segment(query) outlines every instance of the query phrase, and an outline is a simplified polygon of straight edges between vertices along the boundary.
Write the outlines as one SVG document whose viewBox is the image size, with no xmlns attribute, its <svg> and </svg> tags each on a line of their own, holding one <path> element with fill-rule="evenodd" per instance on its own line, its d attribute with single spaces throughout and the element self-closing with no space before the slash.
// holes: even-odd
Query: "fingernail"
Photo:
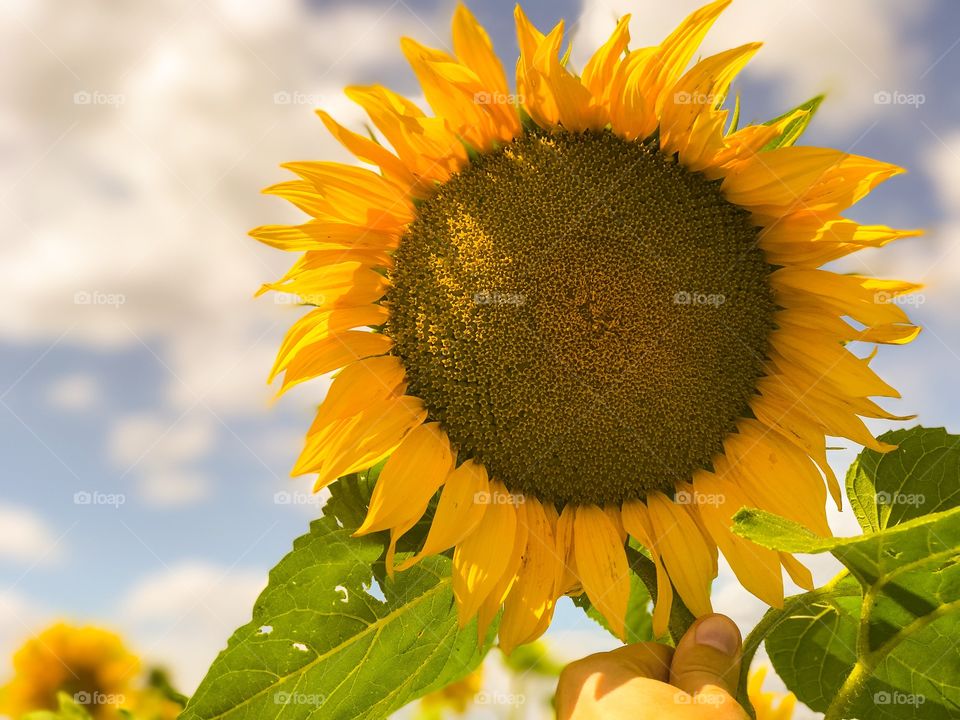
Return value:
<svg viewBox="0 0 960 720">
<path fill-rule="evenodd" d="M 697 644 L 711 647 L 728 656 L 732 656 L 738 651 L 740 644 L 739 630 L 733 622 L 724 616 L 720 615 L 714 615 L 703 620 L 697 625 L 694 637 Z"/>
</svg>

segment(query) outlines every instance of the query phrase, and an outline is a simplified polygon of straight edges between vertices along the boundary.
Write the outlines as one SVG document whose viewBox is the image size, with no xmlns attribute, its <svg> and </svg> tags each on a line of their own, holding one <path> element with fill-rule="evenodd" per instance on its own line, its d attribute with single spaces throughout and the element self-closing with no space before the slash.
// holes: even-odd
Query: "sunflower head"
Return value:
<svg viewBox="0 0 960 720">
<path fill-rule="evenodd" d="M 725 102 L 735 77 L 760 47 L 755 42 L 691 63 L 705 34 L 729 2 L 718 0 L 693 13 L 658 46 L 631 49 L 627 16 L 579 71 L 562 54 L 564 23 L 544 34 L 516 8 L 520 61 L 511 87 L 487 35 L 464 5 L 454 11 L 451 54 L 405 39 L 401 43 L 432 112 L 381 86 L 347 88 L 377 130 L 368 138 L 319 113 L 326 127 L 364 166 L 302 161 L 285 165 L 298 177 L 267 189 L 311 215 L 303 225 L 259 227 L 252 236 L 275 247 L 303 254 L 284 278 L 263 288 L 292 293 L 314 308 L 297 321 L 282 344 L 272 376 L 283 374 L 282 389 L 337 370 L 293 473 L 317 475 L 317 488 L 386 459 L 359 534 L 389 530 L 388 570 L 395 570 L 394 546 L 440 494 L 430 531 L 421 551 L 395 568 L 405 569 L 426 555 L 453 550 L 453 586 L 462 623 L 479 616 L 479 633 L 501 609 L 500 642 L 506 651 L 543 633 L 559 596 L 584 592 L 622 636 L 630 583 L 624 547 L 629 536 L 647 550 L 659 573 L 654 629 L 663 634 L 675 591 L 696 615 L 711 612 L 709 587 L 722 551 L 744 587 L 774 606 L 783 602 L 783 569 L 801 586 L 811 586 L 810 574 L 793 557 L 755 546 L 731 532 L 731 517 L 743 506 L 764 508 L 828 536 L 825 507 L 828 490 L 840 503 L 839 485 L 827 462 L 825 436 L 841 436 L 882 451 L 861 418 L 892 418 L 870 398 L 898 394 L 848 348 L 849 342 L 903 344 L 918 333 L 894 299 L 916 285 L 823 271 L 821 264 L 916 233 L 854 222 L 841 213 L 900 168 L 837 150 L 792 145 L 808 111 L 800 109 L 770 123 L 739 128 Z"/>
<path fill-rule="evenodd" d="M 120 718 L 119 708 L 129 706 L 134 698 L 131 686 L 140 669 L 140 660 L 129 652 L 118 635 L 95 627 L 78 627 L 59 622 L 26 642 L 13 656 L 13 678 L 0 692 L 0 711 L 15 719 L 33 710 L 54 710 L 59 706 L 58 697 L 62 692 L 83 707 L 97 720 Z"/>
</svg>

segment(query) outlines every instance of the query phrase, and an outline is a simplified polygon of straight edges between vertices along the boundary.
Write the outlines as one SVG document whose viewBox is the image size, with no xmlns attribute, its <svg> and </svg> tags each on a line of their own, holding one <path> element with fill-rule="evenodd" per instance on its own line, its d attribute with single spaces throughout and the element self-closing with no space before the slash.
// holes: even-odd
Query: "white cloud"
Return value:
<svg viewBox="0 0 960 720">
<path fill-rule="evenodd" d="M 205 409 L 195 409 L 178 418 L 171 418 L 152 413 L 128 415 L 117 420 L 111 429 L 107 441 L 107 453 L 114 466 L 125 476 L 129 475 L 138 479 L 137 484 L 142 498 L 151 505 L 163 507 L 190 505 L 205 499 L 211 492 L 210 478 L 195 469 L 195 464 L 213 448 L 216 438 L 215 420 Z"/>
<path fill-rule="evenodd" d="M 40 516 L 32 510 L 19 506 L 7 504 L 0 504 L 0 559 L 30 565 L 52 563 L 60 557 L 63 551 L 58 544 L 58 533 Z"/>
<path fill-rule="evenodd" d="M 81 0 L 66 7 L 52 0 L 3 8 L 9 22 L 0 23 L 0 61 L 23 68 L 0 79 L 0 91 L 6 99 L 0 115 L 0 195 L 0 222 L 19 238 L 0 247 L 0 282 L 14 301 L 0 305 L 0 338 L 47 344 L 66 331 L 61 346 L 149 348 L 167 382 L 166 402 L 179 411 L 199 400 L 221 414 L 261 411 L 269 393 L 263 381 L 281 333 L 297 313 L 268 299 L 251 298 L 261 283 L 277 278 L 293 258 L 260 246 L 244 235 L 252 225 L 298 219 L 300 215 L 275 198 L 260 197 L 259 189 L 287 177 L 277 164 L 296 158 L 348 159 L 311 111 L 319 103 L 357 127 L 362 113 L 343 97 L 341 89 L 376 65 L 395 76 L 401 34 L 428 35 L 434 18 L 419 19 L 402 3 L 389 9 L 360 6 L 306 9 L 298 0 L 198 3 L 179 1 L 143 7 L 119 6 L 99 0 Z M 277 104 L 275 94 L 287 93 L 292 102 Z"/>
<path fill-rule="evenodd" d="M 120 601 L 119 612 L 124 626 L 129 628 L 139 652 L 149 659 L 166 663 L 173 671 L 179 687 L 188 694 L 192 692 L 234 629 L 249 621 L 254 601 L 266 584 L 266 575 L 258 571 L 229 568 L 203 562 L 184 562 L 145 577 L 134 585 Z"/>
<path fill-rule="evenodd" d="M 47 390 L 47 401 L 54 409 L 75 412 L 83 412 L 92 410 L 102 402 L 102 390 L 95 376 L 83 373 L 76 373 L 61 377 L 51 383 Z"/>
<path fill-rule="evenodd" d="M 875 118 L 882 111 L 901 109 L 874 104 L 874 94 L 881 91 L 911 93 L 923 92 L 914 87 L 931 59 L 919 46 L 907 42 L 903 27 L 926 15 L 928 0 L 906 3 L 890 0 L 806 0 L 802 2 L 780 3 L 767 0 L 738 0 L 722 15 L 703 44 L 703 56 L 758 40 L 766 44 L 748 66 L 747 74 L 772 83 L 777 103 L 785 109 L 824 91 L 831 96 L 818 115 L 818 122 L 850 127 Z M 629 12 L 633 14 L 631 25 L 632 47 L 660 43 L 688 13 L 704 4 L 703 0 L 679 0 L 667 4 L 653 0 L 584 0 L 584 13 L 576 29 L 574 49 L 580 67 L 591 51 L 608 38 L 617 17 Z"/>
</svg>

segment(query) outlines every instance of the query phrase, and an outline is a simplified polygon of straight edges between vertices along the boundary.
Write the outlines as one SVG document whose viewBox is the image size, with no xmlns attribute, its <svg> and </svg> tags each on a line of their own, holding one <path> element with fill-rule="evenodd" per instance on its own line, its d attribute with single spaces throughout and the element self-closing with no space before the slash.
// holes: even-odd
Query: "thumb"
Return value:
<svg viewBox="0 0 960 720">
<path fill-rule="evenodd" d="M 703 692 L 713 694 L 735 696 L 738 683 L 740 660 L 741 636 L 737 627 L 730 618 L 717 613 L 699 618 L 688 630 L 676 647 L 671 666 L 670 683 L 693 696 Z"/>
</svg>

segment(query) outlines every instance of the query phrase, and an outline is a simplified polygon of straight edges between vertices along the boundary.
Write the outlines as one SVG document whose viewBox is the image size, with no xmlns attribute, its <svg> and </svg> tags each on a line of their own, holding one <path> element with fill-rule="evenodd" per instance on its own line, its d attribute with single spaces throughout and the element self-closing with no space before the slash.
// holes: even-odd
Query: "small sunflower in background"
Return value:
<svg viewBox="0 0 960 720">
<path fill-rule="evenodd" d="M 450 712 L 456 715 L 464 715 L 473 703 L 475 698 L 483 686 L 483 668 L 482 664 L 459 680 L 451 683 L 442 688 L 423 697 L 420 702 L 419 710 L 415 720 L 439 720 Z"/>
<path fill-rule="evenodd" d="M 29 639 L 13 656 L 13 678 L 0 692 L 0 711 L 16 719 L 31 711 L 58 709 L 60 694 L 64 694 L 98 720 L 119 718 L 119 708 L 130 708 L 134 700 L 134 683 L 139 675 L 141 667 L 139 658 L 128 650 L 119 635 L 94 627 L 78 627 L 59 622 Z"/>
<path fill-rule="evenodd" d="M 749 673 L 747 690 L 750 701 L 754 709 L 757 720 L 791 720 L 796 706 L 796 696 L 792 693 L 779 693 L 772 691 L 763 691 L 762 686 L 768 671 L 768 666 L 760 666 Z"/>
<path fill-rule="evenodd" d="M 183 698 L 170 688 L 162 671 L 154 669 L 145 686 L 141 681 L 141 660 L 128 649 L 120 636 L 112 632 L 93 626 L 78 627 L 61 622 L 53 625 L 28 640 L 12 657 L 13 677 L 0 691 L 0 713 L 16 720 L 36 711 L 60 709 L 62 696 L 81 707 L 95 720 L 115 720 L 122 717 L 133 717 L 139 720 L 174 720 L 182 710 Z"/>
<path fill-rule="evenodd" d="M 303 253 L 285 277 L 263 288 L 293 294 L 315 308 L 296 322 L 283 342 L 271 377 L 284 376 L 281 389 L 338 370 L 292 472 L 317 475 L 316 489 L 384 461 L 360 534 L 389 530 L 388 571 L 405 570 L 424 556 L 453 550 L 453 587 L 462 624 L 478 616 L 480 634 L 502 608 L 499 641 L 506 652 L 543 634 L 559 597 L 583 592 L 622 637 L 630 585 L 625 546 L 628 536 L 645 548 L 659 571 L 654 631 L 665 633 L 674 589 L 696 616 L 711 612 L 710 588 L 721 550 L 744 587 L 774 607 L 783 604 L 783 568 L 797 584 L 811 589 L 811 575 L 794 557 L 762 548 L 731 533 L 731 516 L 743 506 L 763 508 L 827 536 L 826 491 L 840 505 L 839 484 L 827 462 L 825 436 L 840 436 L 884 452 L 860 418 L 893 418 L 870 398 L 899 395 L 845 346 L 850 342 L 904 344 L 919 333 L 894 299 L 918 285 L 826 271 L 820 265 L 918 232 L 855 223 L 841 214 L 900 168 L 833 149 L 792 146 L 807 111 L 800 109 L 772 123 L 738 128 L 738 112 L 723 108 L 733 79 L 760 47 L 755 42 L 691 63 L 703 38 L 730 0 L 718 0 L 693 13 L 658 46 L 630 49 L 627 16 L 577 74 L 566 60 L 562 21 L 544 35 L 516 8 L 519 53 L 514 94 L 486 33 L 462 4 L 453 15 L 453 54 L 401 41 L 434 115 L 382 86 L 346 88 L 376 128 L 376 138 L 351 131 L 320 111 L 323 124 L 368 168 L 328 162 L 293 162 L 284 166 L 299 177 L 267 189 L 312 216 L 305 224 L 257 227 L 251 235 L 276 248 Z M 394 547 L 440 493 L 431 528 L 420 552 L 396 566 Z"/>
</svg>

